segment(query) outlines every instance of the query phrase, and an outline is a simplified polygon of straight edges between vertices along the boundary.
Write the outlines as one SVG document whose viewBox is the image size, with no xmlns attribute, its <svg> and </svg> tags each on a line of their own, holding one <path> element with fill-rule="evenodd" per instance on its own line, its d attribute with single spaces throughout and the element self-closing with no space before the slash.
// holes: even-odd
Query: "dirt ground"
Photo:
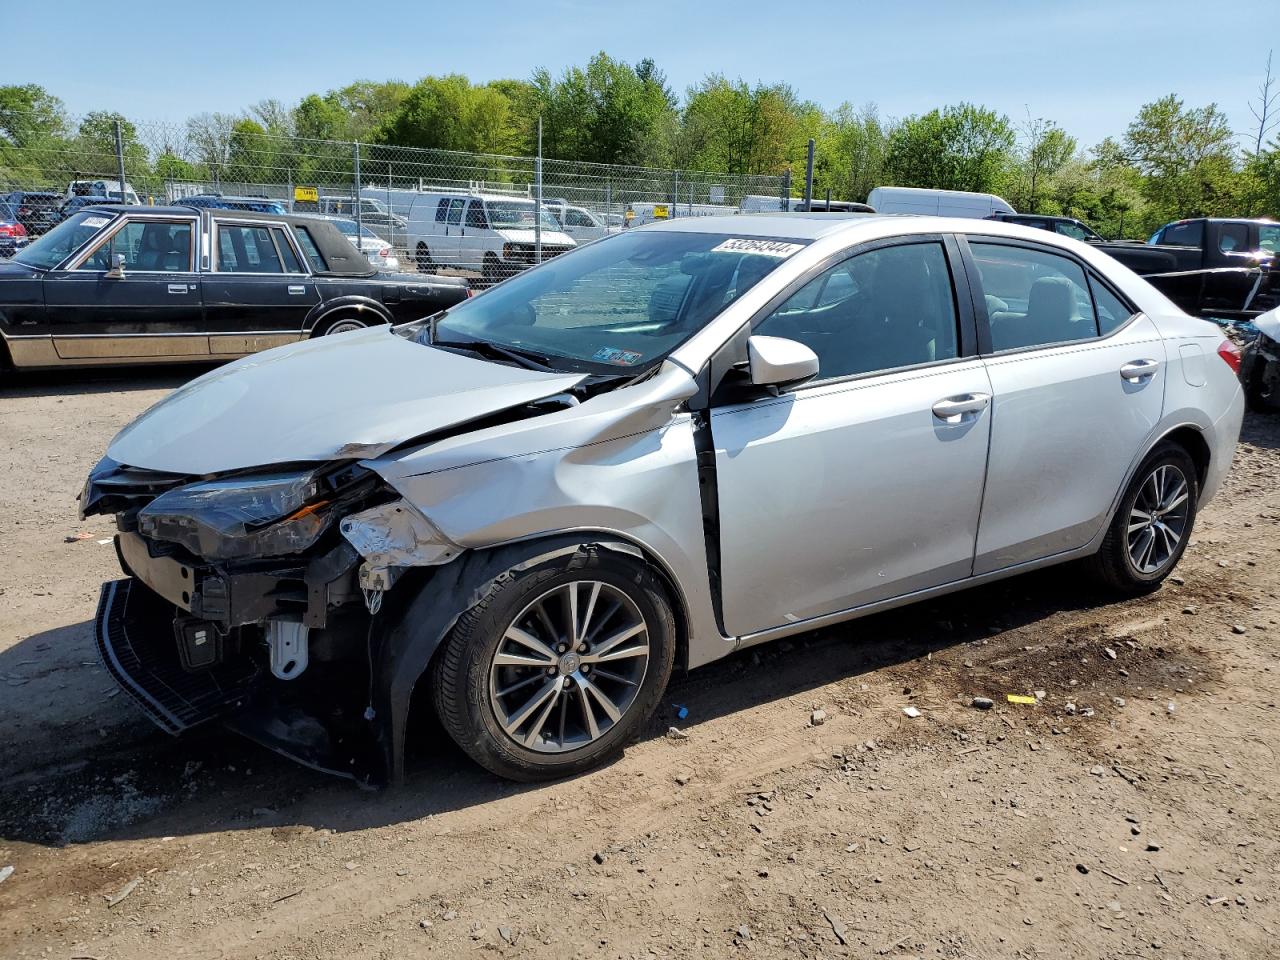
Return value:
<svg viewBox="0 0 1280 960">
<path fill-rule="evenodd" d="M 114 431 L 187 377 L 183 372 L 28 377 L 0 388 L 0 872 L 0 956 L 245 958 L 568 957 L 1266 958 L 1280 956 L 1280 711 L 1277 706 L 1280 557 L 1280 419 L 1249 418 L 1226 489 L 1201 515 L 1191 549 L 1171 582 L 1146 599 L 1112 603 L 1062 568 L 758 649 L 678 679 L 649 733 L 610 768 L 566 782 L 527 788 L 491 779 L 426 727 L 407 787 L 370 793 L 311 772 L 217 729 L 172 741 L 135 713 L 98 664 L 90 632 L 99 582 L 116 575 L 109 520 L 76 521 L 75 494 Z M 1009 704 L 1005 695 L 1040 692 L 1038 705 Z M 988 712 L 969 706 L 975 694 L 998 701 Z"/>
</svg>

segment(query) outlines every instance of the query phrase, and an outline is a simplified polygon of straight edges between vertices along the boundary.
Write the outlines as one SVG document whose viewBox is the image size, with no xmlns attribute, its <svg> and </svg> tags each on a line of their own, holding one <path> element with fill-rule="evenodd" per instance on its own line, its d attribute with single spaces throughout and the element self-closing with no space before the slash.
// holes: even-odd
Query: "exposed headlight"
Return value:
<svg viewBox="0 0 1280 960">
<path fill-rule="evenodd" d="M 138 528 L 143 535 L 181 545 L 194 554 L 209 559 L 232 559 L 250 556 L 272 556 L 297 553 L 310 547 L 325 529 L 329 519 L 326 514 L 327 500 L 320 498 L 320 484 L 313 472 L 249 476 L 191 484 L 164 493 L 138 512 Z"/>
</svg>

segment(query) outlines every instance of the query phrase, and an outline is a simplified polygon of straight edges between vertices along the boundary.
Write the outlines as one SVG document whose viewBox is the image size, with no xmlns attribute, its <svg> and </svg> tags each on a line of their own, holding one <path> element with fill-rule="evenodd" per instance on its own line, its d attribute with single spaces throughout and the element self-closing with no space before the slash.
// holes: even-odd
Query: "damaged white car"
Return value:
<svg viewBox="0 0 1280 960">
<path fill-rule="evenodd" d="M 198 378 L 146 412 L 116 437 L 81 493 L 82 513 L 116 515 L 122 579 L 103 585 L 97 639 L 107 669 L 155 723 L 173 734 L 214 719 L 310 765 L 376 783 L 401 777 L 411 710 L 432 710 L 461 748 L 490 771 L 522 781 L 566 775 L 606 761 L 646 727 L 675 668 L 695 668 L 747 646 L 1053 563 L 1086 557 L 1104 581 L 1125 592 L 1154 589 L 1182 556 L 1199 507 L 1222 483 L 1241 424 L 1238 354 L 1212 324 L 1186 316 L 1138 276 L 1086 245 L 1037 230 L 984 220 L 788 215 L 688 219 L 636 228 L 569 253 L 427 320 L 303 342 L 250 357 Z"/>
</svg>

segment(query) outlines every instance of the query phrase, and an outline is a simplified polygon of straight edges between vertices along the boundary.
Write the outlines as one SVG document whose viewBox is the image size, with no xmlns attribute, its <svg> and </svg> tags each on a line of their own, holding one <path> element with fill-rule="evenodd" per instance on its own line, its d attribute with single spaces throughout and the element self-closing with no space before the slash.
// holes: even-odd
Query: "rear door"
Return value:
<svg viewBox="0 0 1280 960">
<path fill-rule="evenodd" d="M 211 353 L 216 356 L 240 355 L 301 339 L 305 319 L 320 298 L 303 254 L 295 247 L 289 229 L 280 223 L 214 218 L 211 228 L 211 268 L 202 279 Z"/>
<path fill-rule="evenodd" d="M 132 215 L 120 218 L 96 245 L 69 263 L 66 269 L 52 271 L 45 276 L 46 316 L 58 357 L 69 360 L 118 359 L 123 361 L 206 356 L 208 349 L 195 250 L 197 218 Z M 123 273 L 114 276 L 110 269 L 116 256 L 123 257 Z M 84 222 L 92 227 L 93 217 Z"/>
<path fill-rule="evenodd" d="M 1166 355 L 1164 342 L 1152 321 L 1138 312 L 1083 263 L 1061 249 L 1020 241 L 969 235 L 966 245 L 981 344 L 993 393 L 991 446 L 974 567 L 975 576 L 1086 546 L 1101 529 L 1128 470 L 1162 415 Z"/>
</svg>

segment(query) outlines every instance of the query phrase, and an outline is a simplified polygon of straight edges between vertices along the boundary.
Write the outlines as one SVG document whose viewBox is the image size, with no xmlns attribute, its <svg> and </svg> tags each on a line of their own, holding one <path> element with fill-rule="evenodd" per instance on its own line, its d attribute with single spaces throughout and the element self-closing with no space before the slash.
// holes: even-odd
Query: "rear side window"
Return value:
<svg viewBox="0 0 1280 960">
<path fill-rule="evenodd" d="M 266 273 L 284 273 L 284 268 L 268 228 L 256 226 L 235 226 L 220 224 L 217 229 L 218 272 Z"/>
<path fill-rule="evenodd" d="M 1202 221 L 1169 224 L 1161 233 L 1159 242 L 1166 245 L 1198 247 L 1203 245 L 1204 225 Z"/>
<path fill-rule="evenodd" d="M 1043 250 L 970 241 L 970 248 L 977 265 L 987 305 L 993 350 L 999 351 L 1050 345 L 1097 337 L 1098 325 L 1084 270 L 1073 260 Z"/>
<path fill-rule="evenodd" d="M 1221 253 L 1242 252 L 1249 250 L 1249 236 L 1247 224 L 1225 223 L 1220 225 L 1218 246 Z"/>
<path fill-rule="evenodd" d="M 1097 313 L 1099 330 L 1102 335 L 1107 335 L 1125 323 L 1135 313 L 1130 307 L 1095 278 L 1090 277 L 1090 286 L 1092 290 Z"/>
<path fill-rule="evenodd" d="M 462 218 L 463 208 L 465 201 L 459 198 L 451 200 L 448 215 L 448 223 L 452 225 L 457 225 L 461 223 Z"/>
<path fill-rule="evenodd" d="M 313 270 L 317 272 L 324 272 L 328 269 L 327 264 L 314 242 L 313 238 L 305 227 L 295 227 L 295 233 L 305 257 L 310 263 Z"/>
<path fill-rule="evenodd" d="M 859 254 L 827 270 L 810 281 L 761 322 L 752 332 L 796 340 L 809 346 L 819 358 L 819 377 L 825 379 L 858 375 L 958 357 L 957 316 L 945 251 L 941 243 L 927 242 L 886 247 Z"/>
<path fill-rule="evenodd" d="M 469 203 L 466 212 L 466 226 L 480 229 L 484 229 L 488 227 L 488 223 L 484 207 L 482 201 L 474 200 Z"/>
</svg>

